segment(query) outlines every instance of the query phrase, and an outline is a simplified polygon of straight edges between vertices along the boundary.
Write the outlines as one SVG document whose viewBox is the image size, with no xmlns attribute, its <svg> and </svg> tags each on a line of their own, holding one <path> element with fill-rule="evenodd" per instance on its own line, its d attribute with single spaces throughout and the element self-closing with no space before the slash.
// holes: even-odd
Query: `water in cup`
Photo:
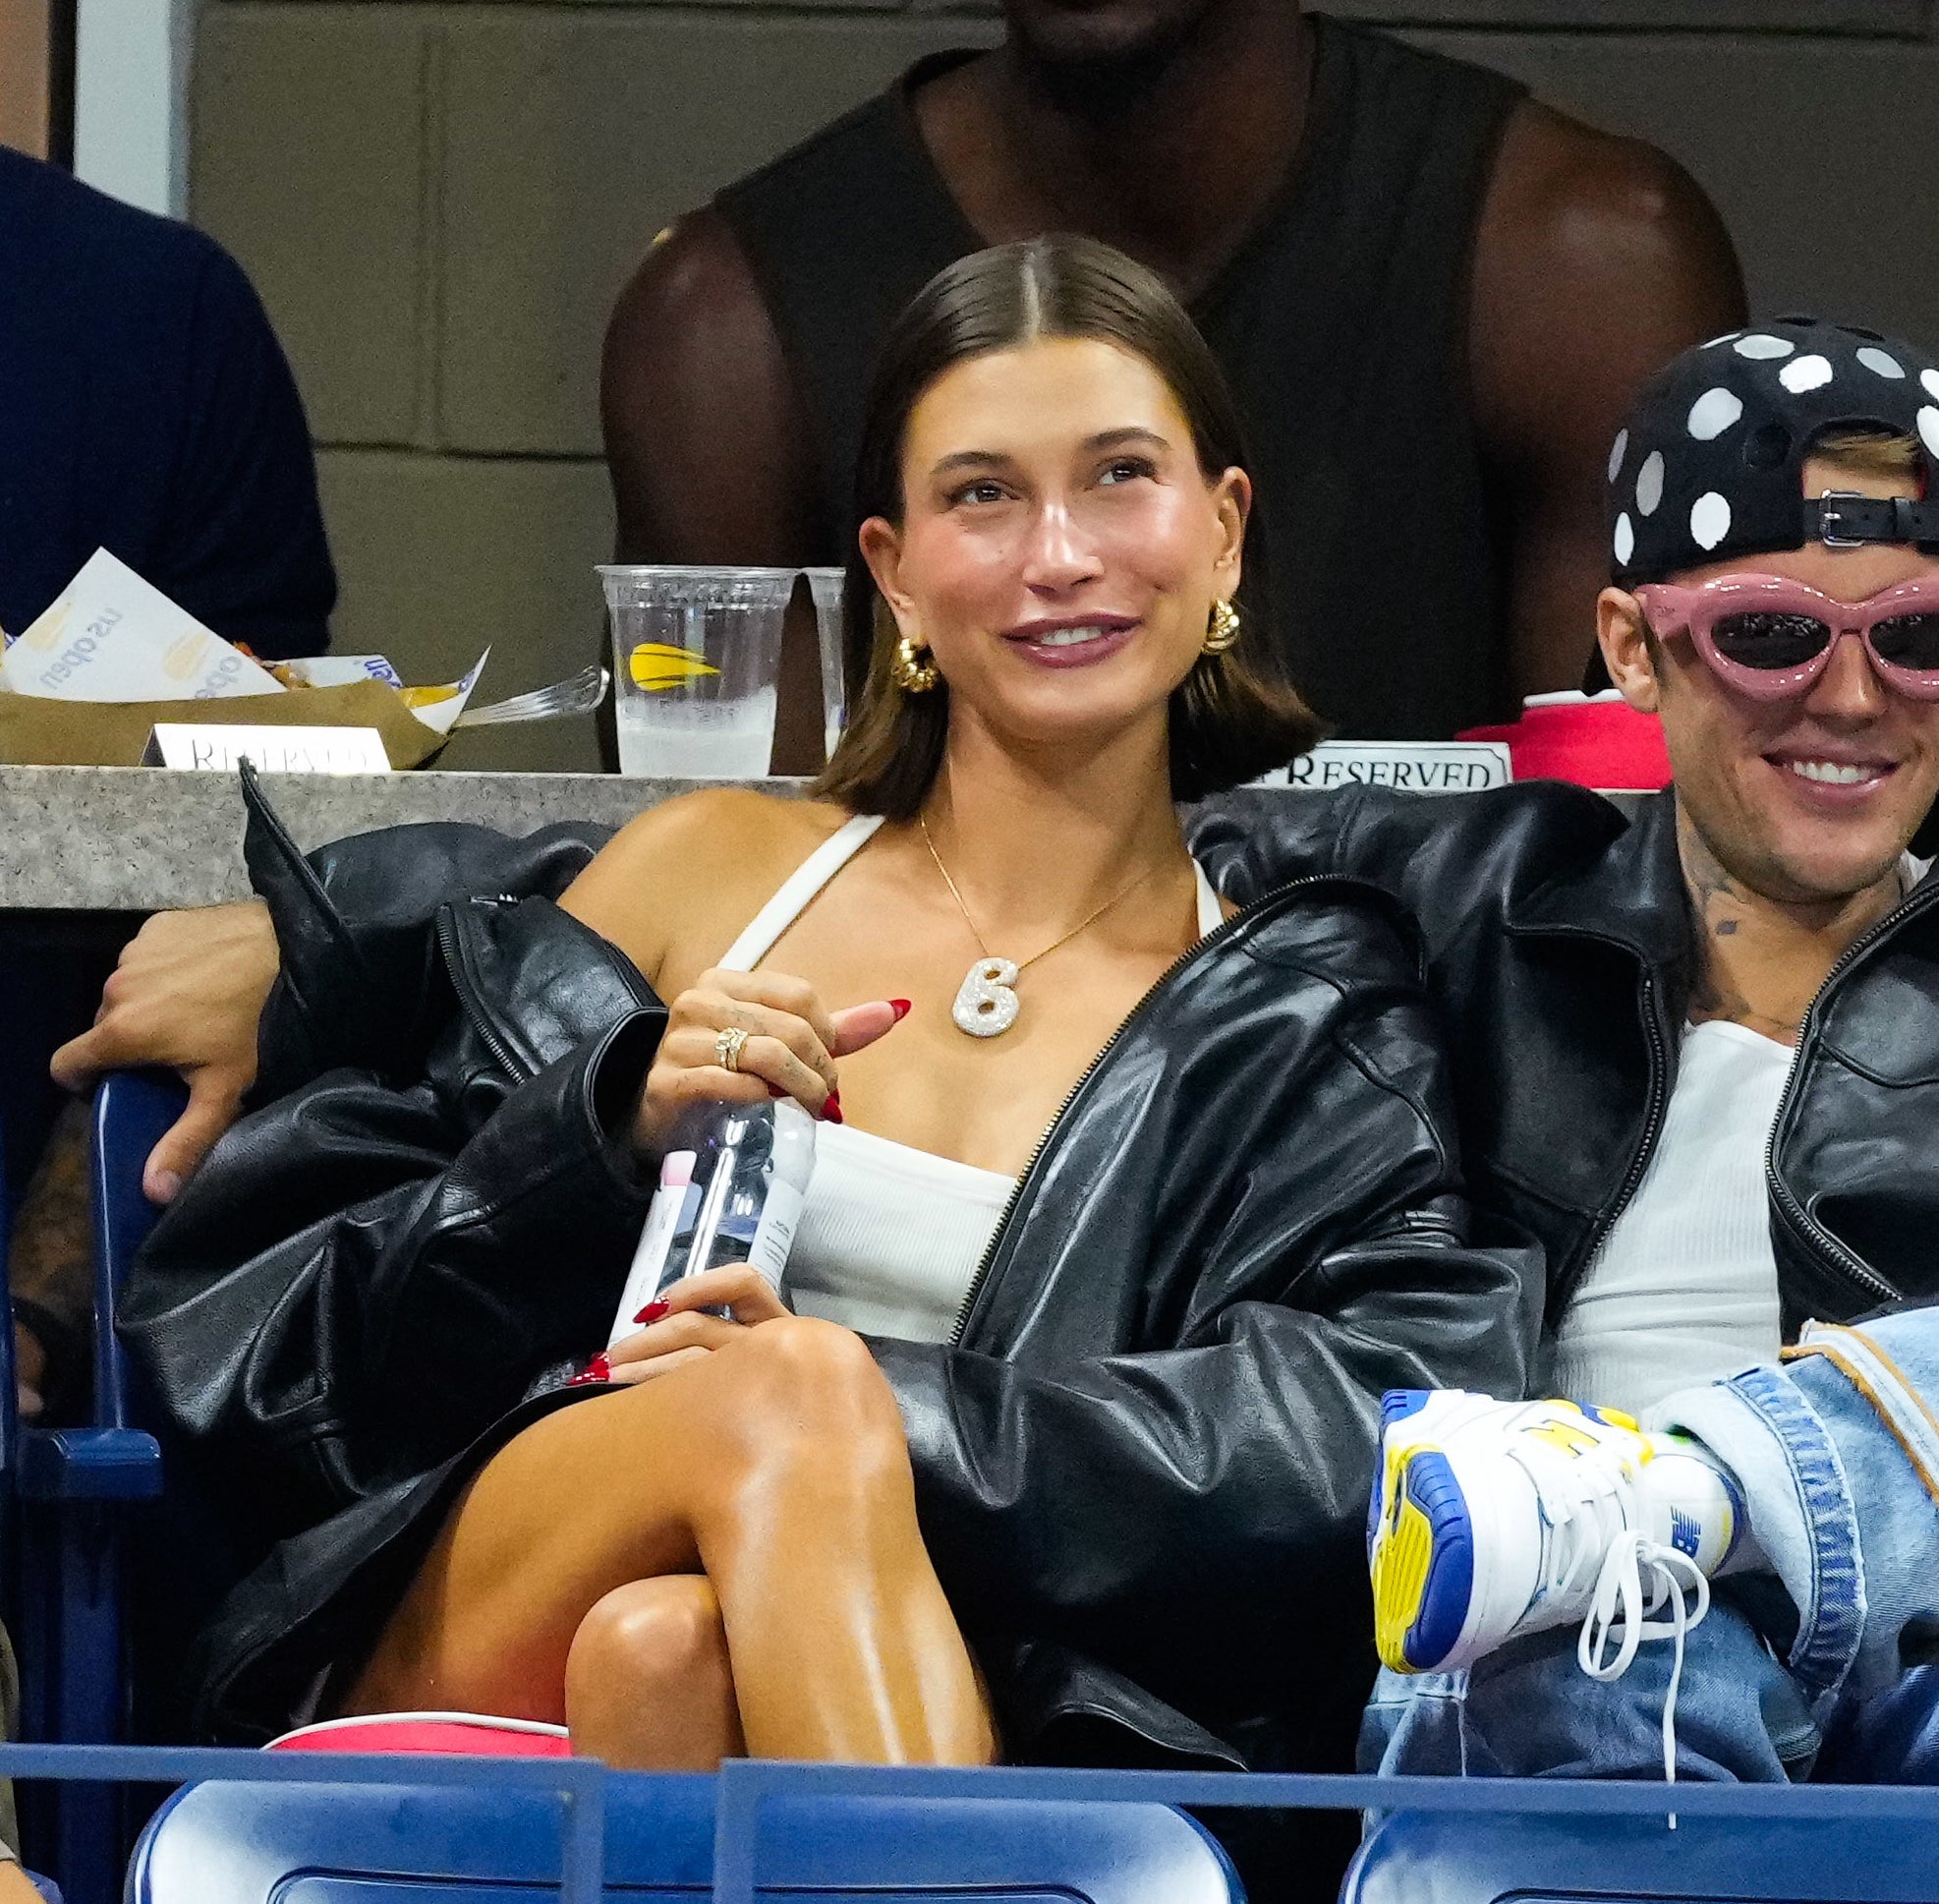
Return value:
<svg viewBox="0 0 1939 1904">
<path fill-rule="evenodd" d="M 614 647 L 615 714 L 621 773 L 675 779 L 757 779 L 767 775 L 771 754 L 783 616 L 797 571 L 781 568 L 602 565 L 599 570 L 608 606 Z"/>
<path fill-rule="evenodd" d="M 776 704 L 775 688 L 770 687 L 738 700 L 712 704 L 696 700 L 652 704 L 639 697 L 618 697 L 615 712 L 620 773 L 675 779 L 760 779 L 769 772 Z"/>
</svg>

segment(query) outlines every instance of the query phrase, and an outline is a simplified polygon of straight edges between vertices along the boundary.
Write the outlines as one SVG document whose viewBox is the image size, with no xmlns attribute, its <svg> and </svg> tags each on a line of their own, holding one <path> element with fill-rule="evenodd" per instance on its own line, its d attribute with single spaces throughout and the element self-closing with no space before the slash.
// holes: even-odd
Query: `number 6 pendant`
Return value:
<svg viewBox="0 0 1939 1904">
<path fill-rule="evenodd" d="M 992 1037 L 1006 1031 L 1016 1020 L 1020 1007 L 1014 987 L 1020 967 L 1006 958 L 991 957 L 973 964 L 958 991 L 950 1011 L 957 1028 L 974 1037 Z"/>
</svg>

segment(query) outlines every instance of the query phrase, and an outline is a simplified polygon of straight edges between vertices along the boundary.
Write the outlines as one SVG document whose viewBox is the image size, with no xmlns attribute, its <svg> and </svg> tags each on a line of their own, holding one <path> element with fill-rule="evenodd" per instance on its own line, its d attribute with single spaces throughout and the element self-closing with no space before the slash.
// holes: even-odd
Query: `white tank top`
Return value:
<svg viewBox="0 0 1939 1904">
<path fill-rule="evenodd" d="M 1676 1080 L 1658 1141 L 1634 1194 L 1606 1237 L 1560 1320 L 1545 1391 L 1641 1414 L 1666 1395 L 1776 1357 L 1781 1342 L 1780 1304 L 1764 1169 L 1766 1147 L 1794 1056 L 1792 1048 L 1733 1022 L 1709 1021 L 1685 1027 Z"/>
<path fill-rule="evenodd" d="M 1764 1168 L 1769 1139 L 1795 1056 L 1793 1048 L 1727 1020 L 1685 1025 L 1675 1084 L 1656 1147 L 1633 1196 L 1611 1229 L 1565 1310 L 1539 1378 L 1539 1391 L 1640 1414 L 1679 1388 L 1709 1382 L 1777 1356 L 1781 1342 L 1781 1310 Z M 1927 875 L 1931 863 L 1906 855 L 1900 872 L 1908 894 Z"/>
<path fill-rule="evenodd" d="M 789 1256 L 784 1292 L 796 1312 L 831 1320 L 864 1334 L 933 1342 L 949 1341 L 972 1280 L 1015 1185 L 1015 1180 L 845 1125 L 820 1125 L 817 1131 L 816 1166 Z M 753 970 L 811 901 L 879 830 L 881 816 L 857 816 L 821 844 L 785 882 L 717 963 L 722 970 Z M 1201 937 L 1223 922 L 1221 902 L 1202 870 L 1195 866 Z"/>
</svg>

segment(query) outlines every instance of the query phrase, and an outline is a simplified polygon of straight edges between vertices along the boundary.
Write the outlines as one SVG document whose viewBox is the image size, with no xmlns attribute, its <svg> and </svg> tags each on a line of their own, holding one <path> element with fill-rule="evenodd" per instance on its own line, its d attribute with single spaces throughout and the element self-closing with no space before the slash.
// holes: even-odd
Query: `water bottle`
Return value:
<svg viewBox="0 0 1939 1904">
<path fill-rule="evenodd" d="M 608 1346 L 635 1332 L 637 1313 L 675 1280 L 724 1265 L 748 1262 L 777 1293 L 815 1164 L 815 1119 L 791 1098 L 750 1105 L 711 1103 L 691 1107 L 676 1122 L 662 1157 L 659 1179 L 623 1291 Z"/>
</svg>

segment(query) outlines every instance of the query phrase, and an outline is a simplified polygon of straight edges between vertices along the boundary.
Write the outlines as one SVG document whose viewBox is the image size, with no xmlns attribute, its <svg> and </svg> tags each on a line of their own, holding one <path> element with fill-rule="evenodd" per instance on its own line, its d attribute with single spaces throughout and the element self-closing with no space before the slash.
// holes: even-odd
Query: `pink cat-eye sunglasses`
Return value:
<svg viewBox="0 0 1939 1904">
<path fill-rule="evenodd" d="M 1732 574 L 1692 587 L 1645 583 L 1634 588 L 1659 636 L 1685 628 L 1704 661 L 1727 683 L 1749 698 L 1768 701 L 1802 694 L 1822 675 L 1839 639 L 1859 637 L 1880 679 L 1900 693 L 1920 700 L 1939 700 L 1939 573 L 1897 584 L 1856 605 L 1837 601 L 1796 581 L 1771 575 Z"/>
</svg>

